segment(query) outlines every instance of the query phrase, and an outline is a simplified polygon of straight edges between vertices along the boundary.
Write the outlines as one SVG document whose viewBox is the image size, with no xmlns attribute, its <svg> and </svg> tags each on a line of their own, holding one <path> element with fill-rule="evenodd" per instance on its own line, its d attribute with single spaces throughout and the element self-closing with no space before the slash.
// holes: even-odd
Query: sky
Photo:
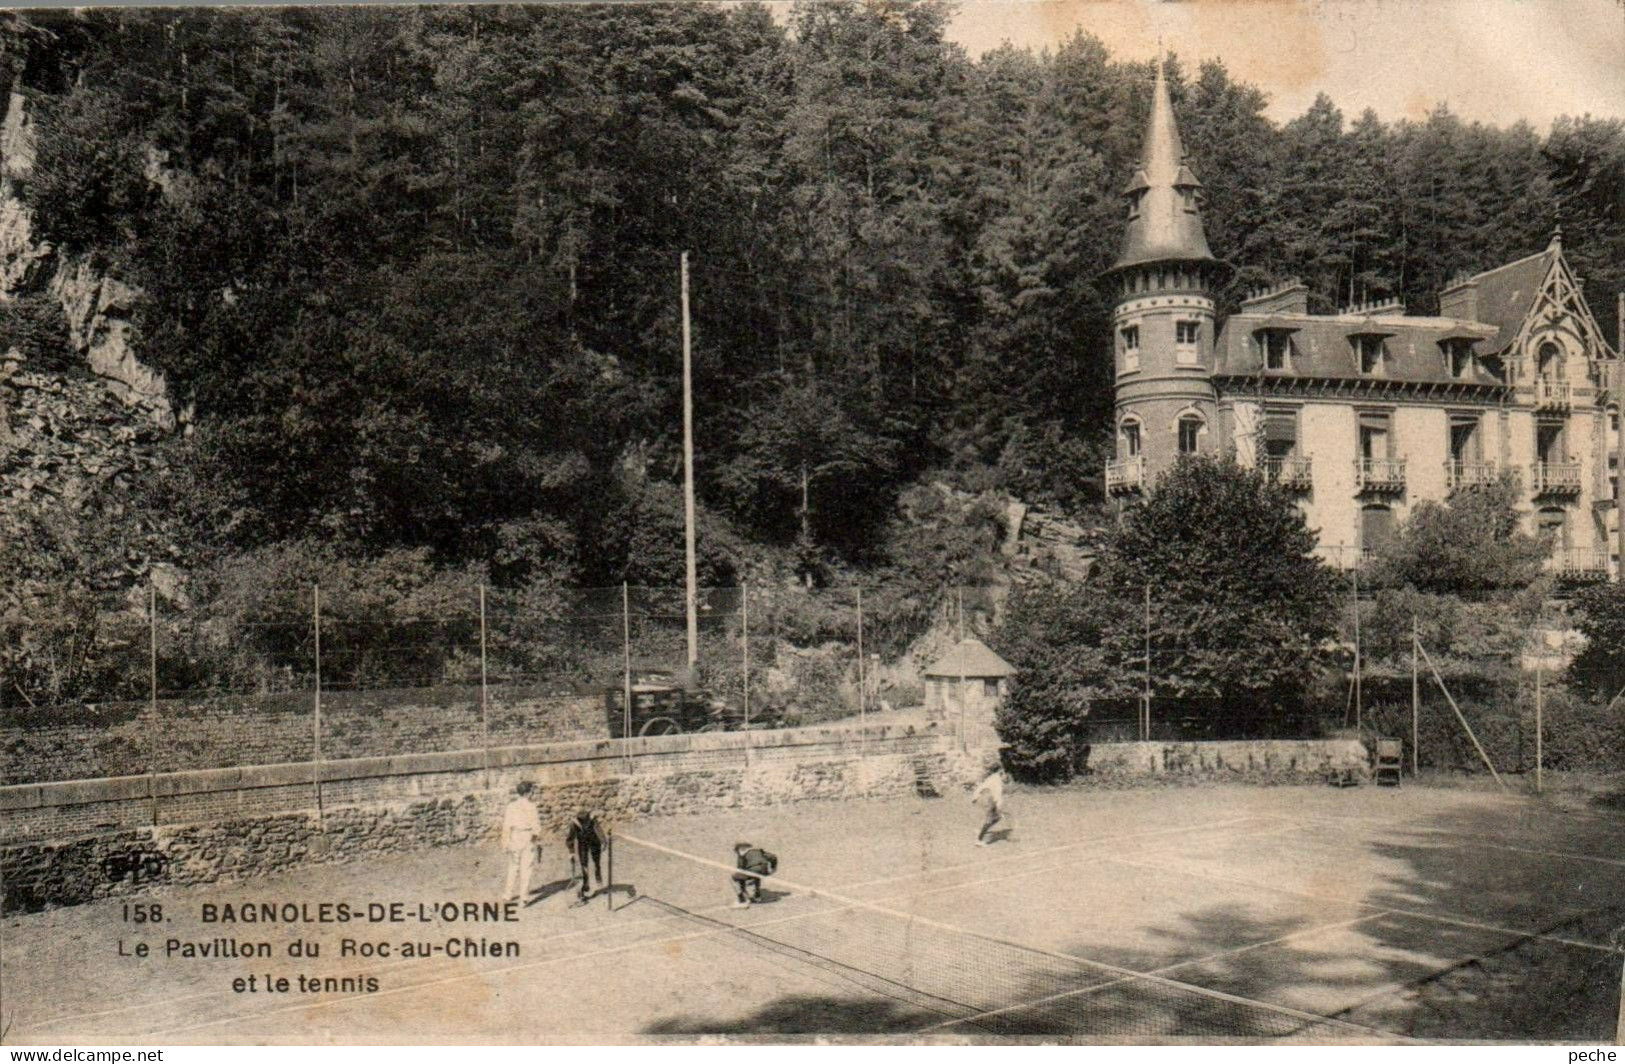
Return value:
<svg viewBox="0 0 1625 1064">
<path fill-rule="evenodd" d="M 1234 78 L 1256 84 L 1270 96 L 1269 117 L 1282 122 L 1304 112 L 1322 90 L 1352 119 L 1369 106 L 1383 119 L 1422 118 L 1442 101 L 1463 118 L 1504 126 L 1524 118 L 1542 132 L 1562 114 L 1625 118 L 1625 0 L 1142 0 L 961 0 L 949 36 L 976 57 L 1004 42 L 1036 48 L 1052 47 L 1080 29 L 1099 37 L 1121 59 L 1151 59 L 1159 41 L 1191 67 L 1208 58 L 1221 58 Z"/>
</svg>

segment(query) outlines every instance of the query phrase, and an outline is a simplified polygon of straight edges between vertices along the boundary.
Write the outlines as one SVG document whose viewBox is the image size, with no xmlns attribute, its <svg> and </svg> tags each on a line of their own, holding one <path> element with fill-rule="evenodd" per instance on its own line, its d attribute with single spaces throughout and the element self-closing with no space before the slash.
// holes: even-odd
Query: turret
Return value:
<svg viewBox="0 0 1625 1064">
<path fill-rule="evenodd" d="M 1107 486 L 1114 494 L 1139 490 L 1183 453 L 1217 452 L 1216 398 L 1212 383 L 1215 313 L 1212 293 L 1228 269 L 1209 250 L 1202 220 L 1202 185 L 1185 159 L 1162 64 L 1159 58 L 1139 168 L 1123 190 L 1128 218 L 1120 254 L 1107 276 L 1117 289 L 1113 341 L 1115 366 L 1117 460 L 1108 467 Z"/>
</svg>

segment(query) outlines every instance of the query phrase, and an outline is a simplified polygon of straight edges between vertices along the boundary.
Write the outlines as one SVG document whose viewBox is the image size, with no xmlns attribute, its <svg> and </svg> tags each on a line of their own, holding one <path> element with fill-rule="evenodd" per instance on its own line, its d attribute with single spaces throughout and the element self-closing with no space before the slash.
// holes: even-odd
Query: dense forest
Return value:
<svg viewBox="0 0 1625 1064">
<path fill-rule="evenodd" d="M 360 558 L 410 549 L 447 568 L 481 563 L 499 585 L 681 582 L 679 252 L 691 261 L 703 581 L 729 583 L 749 564 L 839 583 L 851 571 L 912 567 L 955 578 L 924 550 L 897 501 L 925 476 L 1074 511 L 1096 504 L 1109 424 L 1108 296 L 1097 279 L 1114 254 L 1150 85 L 1150 64 L 1120 62 L 1084 32 L 1041 54 L 1007 47 L 976 58 L 947 40 L 949 4 L 838 0 L 796 6 L 785 21 L 752 4 L 36 12 L 7 15 L 0 34 L 11 80 L 30 108 L 38 151 L 22 195 L 41 237 L 139 288 L 138 347 L 194 421 L 143 504 L 167 517 L 188 567 L 295 539 Z M 1565 117 L 1547 131 L 1466 123 L 1442 107 L 1419 123 L 1346 115 L 1327 97 L 1284 126 L 1265 117 L 1266 96 L 1211 62 L 1193 70 L 1173 60 L 1170 79 L 1188 153 L 1207 189 L 1210 242 L 1238 268 L 1223 306 L 1258 284 L 1300 275 L 1320 307 L 1390 295 L 1425 314 L 1449 277 L 1538 251 L 1556 224 L 1610 334 L 1613 292 L 1625 286 L 1625 128 L 1620 121 Z M 51 335 L 47 309 L 17 299 L 3 323 L 13 336 Z"/>
</svg>

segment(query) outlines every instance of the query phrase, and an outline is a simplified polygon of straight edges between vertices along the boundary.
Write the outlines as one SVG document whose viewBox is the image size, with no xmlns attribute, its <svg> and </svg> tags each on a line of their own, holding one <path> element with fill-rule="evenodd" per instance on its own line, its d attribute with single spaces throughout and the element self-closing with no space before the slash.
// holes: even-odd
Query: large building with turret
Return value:
<svg viewBox="0 0 1625 1064">
<path fill-rule="evenodd" d="M 1294 282 L 1251 294 L 1219 325 L 1213 296 L 1230 272 L 1208 247 L 1202 220 L 1202 185 L 1184 155 L 1165 79 L 1159 66 L 1139 168 L 1126 187 L 1127 223 L 1121 252 L 1107 276 L 1116 291 L 1113 338 L 1116 456 L 1105 469 L 1108 494 L 1121 498 L 1144 491 L 1183 454 L 1228 454 L 1260 469 L 1296 496 L 1330 563 L 1357 568 L 1420 500 L 1444 500 L 1510 473 L 1517 482 L 1527 530 L 1550 540 L 1550 568 L 1568 581 L 1600 580 L 1618 572 L 1618 355 L 1606 342 L 1564 257 L 1560 233 L 1542 252 L 1479 274 L 1459 278 L 1441 293 L 1439 316 L 1411 316 L 1398 301 L 1353 305 L 1332 314 L 1310 314 L 1307 288 Z"/>
</svg>

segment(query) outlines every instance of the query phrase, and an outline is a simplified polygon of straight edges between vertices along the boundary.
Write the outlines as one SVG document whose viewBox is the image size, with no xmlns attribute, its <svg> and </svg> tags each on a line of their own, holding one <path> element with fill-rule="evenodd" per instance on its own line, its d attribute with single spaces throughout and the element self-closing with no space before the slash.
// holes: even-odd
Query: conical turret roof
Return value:
<svg viewBox="0 0 1625 1064">
<path fill-rule="evenodd" d="M 1131 200 L 1131 211 L 1120 254 L 1113 270 L 1149 262 L 1179 260 L 1214 261 L 1201 221 L 1199 193 L 1202 185 L 1186 162 L 1164 72 L 1164 65 L 1159 56 L 1151 106 L 1143 143 L 1140 167 L 1122 193 Z"/>
</svg>

